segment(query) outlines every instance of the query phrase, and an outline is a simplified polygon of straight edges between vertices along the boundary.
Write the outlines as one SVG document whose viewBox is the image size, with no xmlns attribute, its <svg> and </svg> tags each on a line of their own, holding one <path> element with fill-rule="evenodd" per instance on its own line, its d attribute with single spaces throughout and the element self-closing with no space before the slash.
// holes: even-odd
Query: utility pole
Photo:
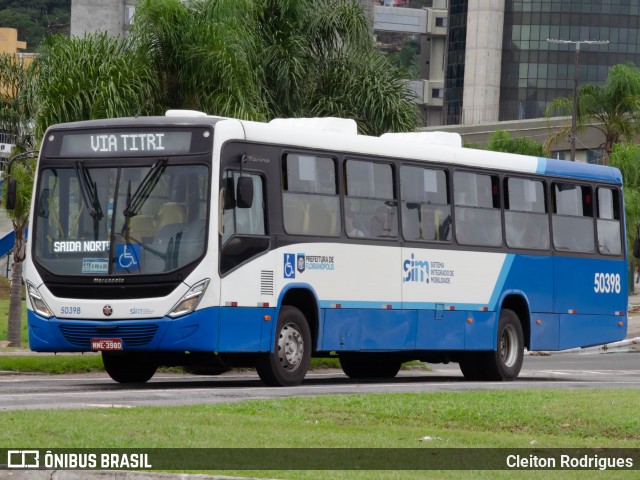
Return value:
<svg viewBox="0 0 640 480">
<path fill-rule="evenodd" d="M 571 149 L 570 160 L 575 162 L 577 125 L 577 95 L 578 85 L 579 63 L 580 44 L 595 44 L 600 45 L 609 43 L 609 40 L 571 40 L 547 39 L 547 43 L 564 44 L 575 44 L 575 64 L 574 71 L 573 94 L 572 119 L 570 137 L 570 145 Z"/>
</svg>

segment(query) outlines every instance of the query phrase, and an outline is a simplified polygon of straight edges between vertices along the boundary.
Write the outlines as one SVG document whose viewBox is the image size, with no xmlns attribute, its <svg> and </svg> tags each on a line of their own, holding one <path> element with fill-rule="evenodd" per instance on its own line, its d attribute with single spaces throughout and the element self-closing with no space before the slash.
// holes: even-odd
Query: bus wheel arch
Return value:
<svg viewBox="0 0 640 480">
<path fill-rule="evenodd" d="M 280 303 L 281 307 L 290 306 L 297 308 L 304 316 L 309 326 L 313 350 L 312 351 L 316 350 L 319 327 L 319 312 L 317 299 L 311 290 L 304 288 L 292 288 L 285 293 Z"/>
<path fill-rule="evenodd" d="M 256 363 L 256 369 L 260 378 L 267 386 L 295 386 L 302 382 L 308 370 L 311 356 L 311 335 L 309 325 L 303 313 L 296 307 L 284 304 L 280 309 L 276 325 L 274 351 L 260 354 Z"/>
<path fill-rule="evenodd" d="M 501 310 L 507 309 L 512 311 L 519 319 L 523 334 L 525 348 L 530 348 L 531 332 L 530 318 L 531 318 L 528 304 L 524 296 L 517 294 L 508 294 L 503 300 Z"/>
<path fill-rule="evenodd" d="M 503 301 L 498 318 L 495 333 L 495 349 L 490 351 L 462 352 L 458 361 L 465 379 L 475 381 L 479 380 L 490 381 L 511 381 L 517 378 L 521 369 L 524 357 L 524 348 L 530 344 L 529 312 L 527 304 L 523 297 L 519 295 L 509 295 Z"/>
</svg>

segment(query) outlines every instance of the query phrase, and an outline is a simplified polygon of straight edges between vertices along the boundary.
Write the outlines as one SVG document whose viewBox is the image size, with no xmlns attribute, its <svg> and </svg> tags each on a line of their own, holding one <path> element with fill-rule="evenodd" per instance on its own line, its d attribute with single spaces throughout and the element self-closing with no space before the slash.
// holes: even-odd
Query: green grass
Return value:
<svg viewBox="0 0 640 480">
<path fill-rule="evenodd" d="M 0 371 L 9 371 L 25 373 L 59 374 L 82 373 L 104 371 L 101 355 L 95 354 L 50 355 L 42 355 L 35 354 L 27 356 L 21 355 L 0 355 Z"/>
<path fill-rule="evenodd" d="M 155 407 L 38 411 L 0 411 L 0 423 L 10 427 L 0 429 L 0 445 L 14 449 L 18 438 L 20 447 L 59 448 L 239 448 L 336 447 L 355 448 L 378 447 L 409 448 L 466 448 L 489 447 L 521 448 L 587 447 L 640 448 L 640 397 L 638 390 L 523 390 L 519 391 L 487 391 L 452 393 L 419 393 L 323 396 L 183 407 Z M 249 472 L 251 476 L 294 479 L 347 478 L 431 478 L 423 472 L 331 472 L 267 471 Z M 491 472 L 491 477 L 506 478 L 589 478 L 597 472 L 521 472 Z M 487 472 L 439 472 L 434 478 L 487 478 Z M 598 472 L 598 478 L 637 478 L 637 472 Z M 428 436 L 434 439 L 426 443 L 418 440 Z M 224 474 L 239 475 L 249 473 L 233 471 Z"/>
</svg>

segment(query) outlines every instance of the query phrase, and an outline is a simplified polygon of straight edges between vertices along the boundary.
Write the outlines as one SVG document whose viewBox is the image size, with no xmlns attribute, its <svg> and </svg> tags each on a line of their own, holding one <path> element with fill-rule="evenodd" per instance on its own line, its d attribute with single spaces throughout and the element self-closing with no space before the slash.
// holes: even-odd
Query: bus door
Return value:
<svg viewBox="0 0 640 480">
<path fill-rule="evenodd" d="M 218 198 L 219 202 L 218 225 L 220 244 L 220 312 L 219 351 L 264 351 L 269 348 L 272 336 L 271 323 L 267 324 L 263 319 L 275 311 L 273 284 L 274 265 L 265 256 L 271 245 L 267 223 L 267 178 L 273 178 L 271 159 L 251 153 L 251 146 L 239 143 L 229 143 L 223 149 Z M 265 279 L 271 279 L 270 284 L 265 286 Z"/>
</svg>

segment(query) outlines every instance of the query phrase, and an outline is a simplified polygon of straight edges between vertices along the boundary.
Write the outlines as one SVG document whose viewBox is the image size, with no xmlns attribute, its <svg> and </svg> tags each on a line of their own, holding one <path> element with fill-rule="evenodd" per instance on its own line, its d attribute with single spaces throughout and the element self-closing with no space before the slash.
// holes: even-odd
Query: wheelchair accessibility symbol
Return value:
<svg viewBox="0 0 640 480">
<path fill-rule="evenodd" d="M 116 254 L 117 258 L 116 265 L 116 270 L 132 270 L 139 269 L 140 245 L 134 244 L 118 244 Z"/>
<path fill-rule="evenodd" d="M 295 254 L 284 253 L 284 278 L 295 278 Z"/>
</svg>

